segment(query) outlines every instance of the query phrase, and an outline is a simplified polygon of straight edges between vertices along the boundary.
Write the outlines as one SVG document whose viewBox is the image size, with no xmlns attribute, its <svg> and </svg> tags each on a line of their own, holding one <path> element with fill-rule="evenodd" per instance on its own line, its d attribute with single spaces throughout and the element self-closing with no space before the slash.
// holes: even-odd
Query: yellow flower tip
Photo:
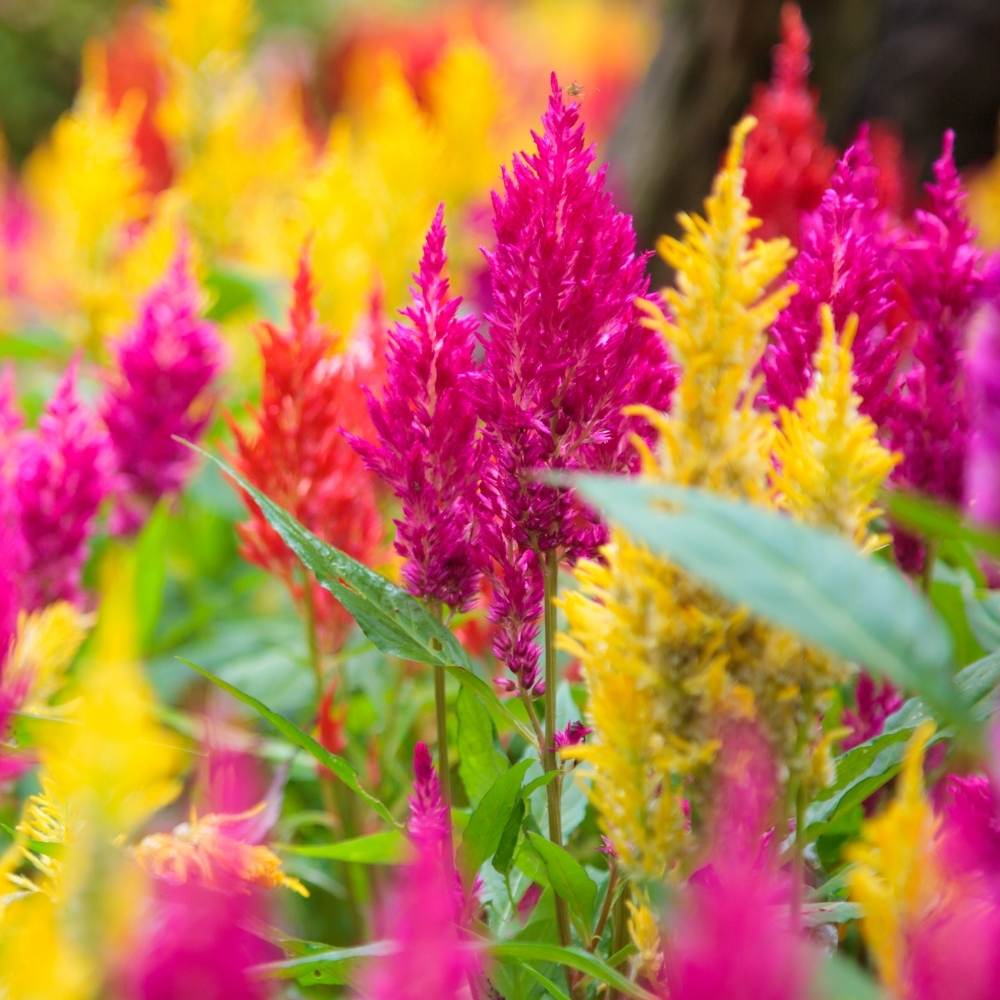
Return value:
<svg viewBox="0 0 1000 1000">
<path fill-rule="evenodd" d="M 637 964 L 639 974 L 653 981 L 658 978 L 663 959 L 662 951 L 661 934 L 657 921 L 648 903 L 643 899 L 636 903 L 629 900 L 627 904 L 629 912 L 628 925 L 629 934 L 637 950 Z"/>
<path fill-rule="evenodd" d="M 179 883 L 197 881 L 222 887 L 230 886 L 233 881 L 247 889 L 251 887 L 270 888 L 284 887 L 306 898 L 310 893 L 300 881 L 284 872 L 280 858 L 267 846 L 248 844 L 229 836 L 224 829 L 229 824 L 243 820 L 262 810 L 266 804 L 261 804 L 241 814 L 207 814 L 200 818 L 193 814 L 189 822 L 178 825 L 172 832 L 152 834 L 142 839 L 131 851 L 141 867 L 153 876 Z"/>
</svg>

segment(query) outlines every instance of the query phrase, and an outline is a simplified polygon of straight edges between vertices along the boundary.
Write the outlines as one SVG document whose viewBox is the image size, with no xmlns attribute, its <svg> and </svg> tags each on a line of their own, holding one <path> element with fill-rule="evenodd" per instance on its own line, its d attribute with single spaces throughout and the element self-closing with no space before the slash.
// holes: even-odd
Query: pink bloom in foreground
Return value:
<svg viewBox="0 0 1000 1000">
<path fill-rule="evenodd" d="M 804 1000 L 813 994 L 810 988 L 815 960 L 803 936 L 792 926 L 789 879 L 780 871 L 765 834 L 771 819 L 776 790 L 774 764 L 762 735 L 749 724 L 735 724 L 724 734 L 712 845 L 706 867 L 688 883 L 665 939 L 664 996 L 674 1000 Z"/>
<path fill-rule="evenodd" d="M 415 784 L 410 803 L 410 834 L 416 856 L 399 871 L 398 879 L 383 913 L 384 923 L 383 937 L 388 941 L 386 954 L 372 959 L 364 975 L 360 993 L 367 1000 L 454 1000 L 469 996 L 470 983 L 479 981 L 483 972 L 481 957 L 465 927 L 467 905 L 457 879 L 450 848 L 450 820 L 440 792 L 440 785 L 425 744 L 418 742 L 414 754 Z"/>
<path fill-rule="evenodd" d="M 368 392 L 369 412 L 379 439 L 377 445 L 349 437 L 368 467 L 389 483 L 402 505 L 402 516 L 397 521 L 396 549 L 404 558 L 403 581 L 413 595 L 465 610 L 477 593 L 481 561 L 477 558 L 475 504 L 483 448 L 476 438 L 477 417 L 468 387 L 478 324 L 474 318 L 457 315 L 462 298 L 450 296 L 446 268 L 443 205 L 437 211 L 425 241 L 410 306 L 403 311 L 405 322 L 397 323 L 390 338 L 384 397 L 380 403 Z"/>
<path fill-rule="evenodd" d="M 158 499 L 181 492 L 196 456 L 174 437 L 197 442 L 212 414 L 211 386 L 221 367 L 223 350 L 214 325 L 199 316 L 199 294 L 186 249 L 180 250 L 161 281 L 141 303 L 137 323 L 115 347 L 116 368 L 100 408 L 112 443 L 118 479 L 112 525 L 115 531 L 127 534 L 137 531 Z"/>
<path fill-rule="evenodd" d="M 46 408 L 35 431 L 22 436 L 18 456 L 16 494 L 27 561 L 22 596 L 26 610 L 35 610 L 60 599 L 81 603 L 80 578 L 97 511 L 109 488 L 108 436 L 95 415 L 80 399 L 77 390 L 77 362 L 71 363 Z"/>
</svg>

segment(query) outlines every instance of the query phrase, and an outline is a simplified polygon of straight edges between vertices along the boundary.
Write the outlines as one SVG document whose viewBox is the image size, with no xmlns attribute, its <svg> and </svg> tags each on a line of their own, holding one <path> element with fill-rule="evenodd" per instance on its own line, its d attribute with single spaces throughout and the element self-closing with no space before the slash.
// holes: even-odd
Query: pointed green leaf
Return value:
<svg viewBox="0 0 1000 1000">
<path fill-rule="evenodd" d="M 613 477 L 575 476 L 570 479 L 581 495 L 638 541 L 687 569 L 726 596 L 843 659 L 860 664 L 923 696 L 941 717 L 964 724 L 970 720 L 951 680 L 952 652 L 949 634 L 926 602 L 900 573 L 881 561 L 863 556 L 848 541 L 777 513 L 696 490 Z"/>
<path fill-rule="evenodd" d="M 299 845 L 295 844 L 273 845 L 280 851 L 305 857 L 330 859 L 350 863 L 389 865 L 398 864 L 405 860 L 408 854 L 408 841 L 400 830 L 389 830 L 344 840 L 334 843 Z"/>
<path fill-rule="evenodd" d="M 548 875 L 549 882 L 553 890 L 566 901 L 574 912 L 589 926 L 593 919 L 593 913 L 597 892 L 597 887 L 579 863 L 564 848 L 533 832 L 529 832 L 528 837 L 531 847 L 540 857 Z"/>
<path fill-rule="evenodd" d="M 459 771 L 470 802 L 475 806 L 501 774 L 509 768 L 509 762 L 496 746 L 492 718 L 480 700 L 467 688 L 463 688 L 459 693 L 456 705 L 456 712 L 458 724 L 458 749 Z"/>
<path fill-rule="evenodd" d="M 531 763 L 529 759 L 516 764 L 498 778 L 484 795 L 472 814 L 463 834 L 462 845 L 466 861 L 471 871 L 477 872 L 482 864 L 496 852 L 509 817 L 520 799 L 521 784 L 525 773 Z"/>
<path fill-rule="evenodd" d="M 357 773 L 348 761 L 328 750 L 311 736 L 249 694 L 223 680 L 210 671 L 189 660 L 178 658 L 182 662 L 214 684 L 260 714 L 291 743 L 303 750 L 331 771 L 349 788 L 362 798 L 383 818 L 392 824 L 398 826 L 387 806 L 363 787 Z"/>
</svg>

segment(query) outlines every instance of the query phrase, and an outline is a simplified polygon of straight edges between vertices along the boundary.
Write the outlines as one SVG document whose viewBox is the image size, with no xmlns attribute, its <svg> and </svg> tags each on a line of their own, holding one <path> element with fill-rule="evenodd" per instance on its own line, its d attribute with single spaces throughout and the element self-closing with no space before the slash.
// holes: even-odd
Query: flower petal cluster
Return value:
<svg viewBox="0 0 1000 1000">
<path fill-rule="evenodd" d="M 581 510 L 568 491 L 538 481 L 541 470 L 580 469 L 623 472 L 635 468 L 637 460 L 629 435 L 644 430 L 642 419 L 622 412 L 628 404 L 645 403 L 661 409 L 666 407 L 673 376 L 663 352 L 642 326 L 635 299 L 648 291 L 644 256 L 637 253 L 631 218 L 616 209 L 606 186 L 606 170 L 593 171 L 594 151 L 586 145 L 578 104 L 565 102 L 555 76 L 541 133 L 534 135 L 536 152 L 517 156 L 503 175 L 503 190 L 493 196 L 495 247 L 488 255 L 492 301 L 483 342 L 482 407 L 489 461 L 485 483 L 487 502 L 496 517 L 510 527 L 519 545 L 541 551 L 559 550 L 574 556 L 593 553 L 607 535 L 601 524 Z"/>
<path fill-rule="evenodd" d="M 965 367 L 965 385 L 970 404 L 971 431 L 964 473 L 964 503 L 967 514 L 978 523 L 995 528 L 1000 527 L 1000 294 L 980 306 L 969 328 L 968 339 L 969 344 Z M 1000 277 L 1000 265 L 996 269 Z"/>
<path fill-rule="evenodd" d="M 725 600 L 680 569 L 617 531 L 598 562 L 584 561 L 575 568 L 579 588 L 562 599 L 569 628 L 560 643 L 581 662 L 588 685 L 588 723 L 594 731 L 592 741 L 562 752 L 592 765 L 594 798 L 604 832 L 613 840 L 625 864 L 652 876 L 686 865 L 706 814 L 722 726 L 728 721 L 755 718 L 786 772 L 813 781 L 808 748 L 819 739 L 816 713 L 845 668 Z M 644 476 L 781 507 L 781 476 L 803 464 L 810 466 L 805 487 L 790 498 L 788 513 L 815 522 L 828 522 L 827 494 L 851 499 L 849 525 L 838 510 L 835 525 L 869 546 L 864 530 L 873 516 L 869 506 L 889 469 L 884 451 L 875 443 L 872 421 L 860 416 L 851 378 L 849 347 L 837 343 L 828 310 L 826 348 L 817 360 L 824 373 L 807 401 L 778 428 L 771 414 L 756 408 L 757 370 L 769 326 L 795 290 L 779 280 L 792 251 L 785 239 L 751 242 L 754 225 L 742 187 L 741 149 L 752 119 L 735 129 L 732 145 L 706 205 L 705 218 L 682 216 L 683 238 L 661 240 L 661 253 L 677 273 L 676 286 L 663 295 L 671 318 L 656 304 L 648 304 L 649 324 L 665 338 L 682 374 L 669 414 L 644 411 L 659 433 L 657 448 L 642 447 Z M 847 456 L 866 458 L 863 468 L 853 468 Z"/>
<path fill-rule="evenodd" d="M 895 250 L 878 197 L 878 176 L 867 129 L 863 130 L 840 161 L 817 209 L 803 221 L 800 253 L 789 271 L 789 279 L 796 284 L 798 291 L 776 321 L 762 365 L 766 381 L 764 399 L 773 408 L 790 407 L 806 393 L 813 379 L 813 360 L 821 341 L 820 306 L 825 304 L 831 307 L 835 326 L 841 331 L 852 313 L 858 317 L 853 349 L 854 375 L 862 411 L 881 425 L 894 404 L 893 379 L 899 359 L 902 325 L 893 318 L 896 280 Z"/>
<path fill-rule="evenodd" d="M 912 365 L 902 382 L 890 427 L 892 445 L 904 455 L 895 475 L 896 481 L 941 500 L 956 503 L 962 500 L 964 467 L 969 429 L 968 403 L 962 385 L 965 325 L 981 288 L 982 252 L 975 246 L 975 233 L 964 212 L 965 197 L 953 158 L 954 135 L 949 131 L 945 136 L 941 155 L 934 165 L 934 181 L 927 186 L 929 205 L 916 213 L 915 230 L 900 248 L 903 277 L 916 327 Z"/>
<path fill-rule="evenodd" d="M 410 305 L 403 312 L 406 322 L 396 324 L 390 339 L 383 401 L 368 393 L 369 410 L 378 438 L 377 445 L 350 437 L 368 467 L 390 485 L 402 504 L 402 515 L 397 521 L 396 549 L 405 560 L 402 580 L 413 595 L 463 611 L 477 594 L 481 561 L 476 545 L 476 499 L 481 468 L 482 445 L 477 439 L 477 415 L 469 388 L 478 321 L 473 317 L 457 315 L 462 299 L 450 296 L 445 270 L 445 229 L 441 205 L 428 231 Z"/>
<path fill-rule="evenodd" d="M 382 524 L 377 504 L 376 482 L 342 432 L 343 428 L 366 434 L 370 428 L 361 384 L 369 382 L 377 354 L 370 345 L 361 345 L 354 354 L 335 354 L 336 340 L 316 319 L 308 259 L 302 254 L 287 329 L 264 323 L 259 336 L 263 367 L 260 405 L 250 413 L 252 427 L 243 428 L 230 420 L 236 443 L 235 466 L 251 483 L 292 514 L 310 530 L 358 560 L 370 564 L 381 549 Z M 247 495 L 242 496 L 251 516 L 238 526 L 244 557 L 281 578 L 298 602 L 312 602 L 324 643 L 333 650 L 341 646 L 352 619 L 319 585 L 296 578 L 298 562 Z"/>
<path fill-rule="evenodd" d="M 825 124 L 819 113 L 817 96 L 808 85 L 810 38 L 798 5 L 786 2 L 781 9 L 781 41 L 774 49 L 771 81 L 756 88 L 748 113 L 758 120 L 758 126 L 748 138 L 745 162 L 746 175 L 745 190 L 755 215 L 761 219 L 761 238 L 785 235 L 797 243 L 801 216 L 818 205 L 835 163 L 837 153 L 825 140 Z"/>
<path fill-rule="evenodd" d="M 67 369 L 33 432 L 22 435 L 18 445 L 15 489 L 22 537 L 26 551 L 26 563 L 22 586 L 22 603 L 27 610 L 35 610 L 62 599 L 79 605 L 83 599 L 80 582 L 87 546 L 98 510 L 111 485 L 108 435 L 94 413 L 80 399 L 77 388 L 77 362 L 73 362 Z"/>
<path fill-rule="evenodd" d="M 483 971 L 482 959 L 467 929 L 468 907 L 452 860 L 450 819 L 426 745 L 418 742 L 414 751 L 415 791 L 410 800 L 410 836 L 416 856 L 400 870 L 391 901 L 384 911 L 385 936 L 391 943 L 393 951 L 370 962 L 363 980 L 361 995 L 368 1000 L 421 1000 L 426 996 L 454 1000 L 467 996 L 471 983 L 478 983 Z"/>
<path fill-rule="evenodd" d="M 197 442 L 211 418 L 213 402 L 208 392 L 222 364 L 222 346 L 214 325 L 199 317 L 199 295 L 186 248 L 180 249 L 163 278 L 141 303 L 137 322 L 114 347 L 116 365 L 100 408 L 113 448 L 117 477 L 112 530 L 129 535 L 140 528 L 153 505 L 161 498 L 179 494 L 192 467 L 194 456 L 177 438 Z"/>
<path fill-rule="evenodd" d="M 779 426 L 773 449 L 776 466 L 772 479 L 778 505 L 800 520 L 833 530 L 850 539 L 863 551 L 871 551 L 888 543 L 888 538 L 871 532 L 872 522 L 880 513 L 876 503 L 879 491 L 899 459 L 878 442 L 876 424 L 861 412 L 861 398 L 855 390 L 854 347 L 859 326 L 856 314 L 851 314 L 838 337 L 830 304 L 820 306 L 822 337 L 811 366 L 816 370 L 810 389 L 794 404 L 794 410 L 782 408 L 778 415 Z"/>
</svg>

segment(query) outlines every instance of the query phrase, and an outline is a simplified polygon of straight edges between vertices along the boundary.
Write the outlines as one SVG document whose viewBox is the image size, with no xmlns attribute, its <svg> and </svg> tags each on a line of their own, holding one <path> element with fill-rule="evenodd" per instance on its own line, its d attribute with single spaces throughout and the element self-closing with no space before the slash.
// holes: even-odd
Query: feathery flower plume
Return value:
<svg viewBox="0 0 1000 1000">
<path fill-rule="evenodd" d="M 678 568 L 617 531 L 601 562 L 584 561 L 575 568 L 579 587 L 562 599 L 569 629 L 561 645 L 580 660 L 588 685 L 588 725 L 594 730 L 591 742 L 564 750 L 561 755 L 589 762 L 595 772 L 592 793 L 603 827 L 628 867 L 656 877 L 689 854 L 693 842 L 683 800 L 692 800 L 692 816 L 704 815 L 721 720 L 757 714 L 784 762 L 794 758 L 798 732 L 809 720 L 804 703 L 830 684 L 830 667 L 804 655 L 801 645 L 723 600 Z M 667 340 L 682 372 L 670 415 L 644 410 L 661 435 L 657 451 L 644 449 L 645 475 L 769 503 L 771 416 L 754 408 L 755 370 L 764 346 L 766 330 L 793 290 L 777 283 L 792 252 L 786 239 L 750 242 L 754 221 L 743 193 L 742 149 L 752 118 L 734 129 L 732 144 L 706 204 L 706 218 L 681 216 L 684 240 L 661 239 L 660 252 L 677 273 L 677 286 L 664 293 L 671 320 L 652 302 L 646 306 L 651 327 Z"/>
<path fill-rule="evenodd" d="M 380 546 L 382 531 L 374 479 L 340 430 L 344 428 L 366 433 L 369 428 L 365 399 L 359 386 L 373 369 L 377 356 L 335 355 L 335 340 L 317 320 L 308 260 L 303 253 L 294 287 L 287 331 L 264 322 L 259 338 L 264 363 L 260 406 L 250 413 L 254 427 L 246 431 L 230 420 L 236 444 L 235 466 L 247 479 L 317 535 L 362 562 L 371 563 Z M 242 496 L 251 516 L 238 526 L 244 557 L 281 578 L 298 602 L 313 602 L 322 641 L 330 650 L 341 647 L 352 619 L 326 591 L 311 581 L 306 586 L 297 576 L 298 562 L 247 495 Z"/>
<path fill-rule="evenodd" d="M 907 935 L 932 908 L 940 888 L 940 869 L 934 858 L 933 845 L 940 825 L 923 787 L 923 762 L 925 749 L 934 732 L 934 723 L 926 722 L 916 731 L 907 748 L 895 800 L 879 815 L 865 822 L 860 840 L 848 850 L 848 859 L 854 863 L 847 876 L 850 895 L 864 907 L 861 930 L 882 982 L 892 991 L 898 992 L 903 985 Z"/>
<path fill-rule="evenodd" d="M 397 520 L 396 550 L 406 559 L 402 577 L 411 594 L 464 611 L 477 592 L 480 568 L 476 550 L 474 507 L 480 472 L 481 445 L 476 439 L 477 416 L 468 387 L 478 324 L 475 318 L 456 315 L 462 299 L 449 295 L 449 283 L 445 275 L 445 230 L 442 205 L 438 208 L 426 238 L 410 306 L 402 312 L 407 322 L 397 323 L 390 338 L 385 397 L 380 403 L 368 392 L 369 411 L 378 436 L 378 445 L 348 436 L 368 467 L 390 485 L 402 504 L 402 517 Z"/>
<path fill-rule="evenodd" d="M 634 470 L 638 462 L 631 436 L 651 434 L 643 418 L 623 412 L 627 404 L 641 403 L 665 410 L 674 379 L 663 345 L 641 325 L 635 299 L 648 291 L 644 256 L 637 254 L 631 218 L 616 209 L 606 188 L 606 169 L 593 170 L 594 152 L 585 142 L 578 104 L 566 104 L 554 73 L 542 133 L 533 135 L 536 153 L 518 155 L 503 176 L 503 192 L 492 195 L 496 248 L 487 254 L 492 298 L 478 388 L 487 457 L 482 492 L 492 527 L 483 544 L 493 564 L 494 601 L 489 615 L 498 627 L 493 650 L 513 671 L 521 687 L 537 691 L 537 648 L 534 643 L 541 601 L 539 553 L 554 551 L 571 559 L 594 554 L 607 535 L 606 527 L 567 490 L 539 482 L 538 473 L 547 469 Z"/>
<path fill-rule="evenodd" d="M 946 132 L 941 157 L 934 163 L 934 182 L 927 185 L 928 208 L 917 212 L 914 233 L 900 248 L 902 274 L 916 326 L 916 337 L 913 349 L 914 363 L 902 382 L 889 424 L 891 445 L 903 455 L 894 477 L 898 483 L 949 503 L 961 503 L 963 492 L 963 476 L 969 428 L 968 398 L 962 383 L 965 323 L 980 291 L 982 254 L 975 245 L 975 233 L 964 212 L 965 198 L 953 158 L 954 134 Z M 924 559 L 921 547 L 905 535 L 897 539 L 897 557 L 905 570 L 919 570 Z"/>
<path fill-rule="evenodd" d="M 781 40 L 774 50 L 771 82 L 755 89 L 749 112 L 759 123 L 747 140 L 745 164 L 746 173 L 745 190 L 754 214 L 761 219 L 761 238 L 786 235 L 797 244 L 801 216 L 818 205 L 836 161 L 836 152 L 825 142 L 825 124 L 819 114 L 817 97 L 808 84 L 810 38 L 798 5 L 786 2 L 781 9 Z"/>
<path fill-rule="evenodd" d="M 979 309 L 969 329 L 969 351 L 966 361 L 965 382 L 970 408 L 971 431 L 964 475 L 964 501 L 967 514 L 978 523 L 1000 529 L 1000 295 L 996 300 L 984 303 Z"/>
<path fill-rule="evenodd" d="M 212 401 L 207 393 L 222 364 L 222 347 L 214 326 L 199 317 L 199 295 L 187 248 L 182 246 L 163 277 L 142 302 L 135 326 L 115 345 L 116 365 L 100 409 L 110 437 L 118 478 L 112 529 L 126 535 L 138 531 L 158 499 L 179 493 L 193 465 L 194 455 L 173 437 L 197 441 L 211 418 Z"/>
<path fill-rule="evenodd" d="M 578 104 L 566 104 L 554 74 L 542 134 L 534 134 L 536 153 L 518 155 L 503 176 L 503 191 L 493 195 L 496 248 L 487 254 L 492 293 L 481 380 L 482 411 L 490 460 L 485 483 L 488 501 L 497 516 L 510 522 L 522 547 L 591 555 L 607 533 L 590 517 L 584 516 L 568 491 L 537 482 L 538 470 L 565 468 L 620 472 L 636 468 L 637 460 L 629 435 L 634 432 L 650 433 L 640 418 L 623 414 L 624 406 L 639 402 L 665 409 L 673 376 L 662 351 L 649 350 L 655 342 L 642 327 L 635 299 L 647 291 L 644 256 L 636 253 L 632 220 L 616 209 L 606 187 L 606 168 L 593 172 L 594 150 L 586 145 Z M 659 378 L 646 383 L 651 368 L 658 369 Z"/>
<path fill-rule="evenodd" d="M 68 368 L 33 433 L 22 435 L 18 452 L 16 492 L 27 562 L 23 582 L 22 600 L 25 608 L 32 611 L 59 600 L 81 604 L 80 577 L 97 511 L 110 485 L 108 436 L 95 415 L 82 403 L 77 392 L 77 364 L 74 360 Z"/>
<path fill-rule="evenodd" d="M 881 424 L 893 404 L 892 380 L 899 357 L 901 326 L 892 320 L 896 277 L 892 259 L 893 246 L 885 231 L 884 215 L 878 201 L 876 169 L 867 132 L 864 128 L 838 165 L 817 210 L 803 221 L 800 253 L 788 272 L 798 289 L 787 308 L 778 316 L 761 366 L 766 380 L 764 399 L 774 410 L 781 406 L 792 408 L 813 381 L 813 361 L 822 338 L 820 305 L 829 304 L 837 330 L 843 330 L 851 313 L 857 315 L 857 330 L 853 345 L 854 378 L 862 412 Z"/>
<path fill-rule="evenodd" d="M 483 962 L 465 928 L 467 904 L 451 856 L 450 820 L 440 792 L 440 786 L 426 746 L 419 742 L 414 749 L 415 792 L 410 801 L 410 836 L 417 856 L 401 870 L 391 906 L 385 909 L 386 936 L 393 946 L 390 954 L 371 960 L 360 991 L 365 1000 L 422 1000 L 427 997 L 455 1000 L 468 995 L 469 984 L 481 979 Z"/>
<path fill-rule="evenodd" d="M 844 750 L 850 749 L 880 734 L 883 730 L 886 719 L 902 706 L 903 698 L 897 689 L 888 681 L 877 682 L 868 674 L 863 672 L 859 675 L 854 692 L 856 708 L 844 710 L 841 723 L 851 731 L 840 744 Z"/>
<path fill-rule="evenodd" d="M 813 995 L 811 980 L 816 960 L 801 934 L 792 926 L 788 878 L 778 869 L 773 850 L 761 846 L 772 821 L 777 789 L 775 763 L 764 739 L 751 723 L 732 724 L 723 735 L 710 850 L 706 865 L 688 882 L 666 938 L 664 961 L 665 996 L 673 1000 L 712 1000 L 718 996 L 749 1000 L 805 1000 Z"/>
<path fill-rule="evenodd" d="M 872 551 L 887 543 L 889 539 L 870 532 L 871 523 L 879 513 L 875 499 L 898 459 L 878 442 L 875 423 L 860 412 L 861 401 L 854 388 L 853 351 L 859 324 L 856 314 L 850 314 L 838 340 L 831 306 L 825 302 L 820 308 L 822 338 L 812 363 L 816 375 L 809 391 L 795 403 L 794 411 L 783 407 L 778 414 L 779 426 L 774 445 L 775 470 L 772 479 L 779 505 L 800 520 L 831 529 L 852 540 L 862 551 Z"/>
</svg>

